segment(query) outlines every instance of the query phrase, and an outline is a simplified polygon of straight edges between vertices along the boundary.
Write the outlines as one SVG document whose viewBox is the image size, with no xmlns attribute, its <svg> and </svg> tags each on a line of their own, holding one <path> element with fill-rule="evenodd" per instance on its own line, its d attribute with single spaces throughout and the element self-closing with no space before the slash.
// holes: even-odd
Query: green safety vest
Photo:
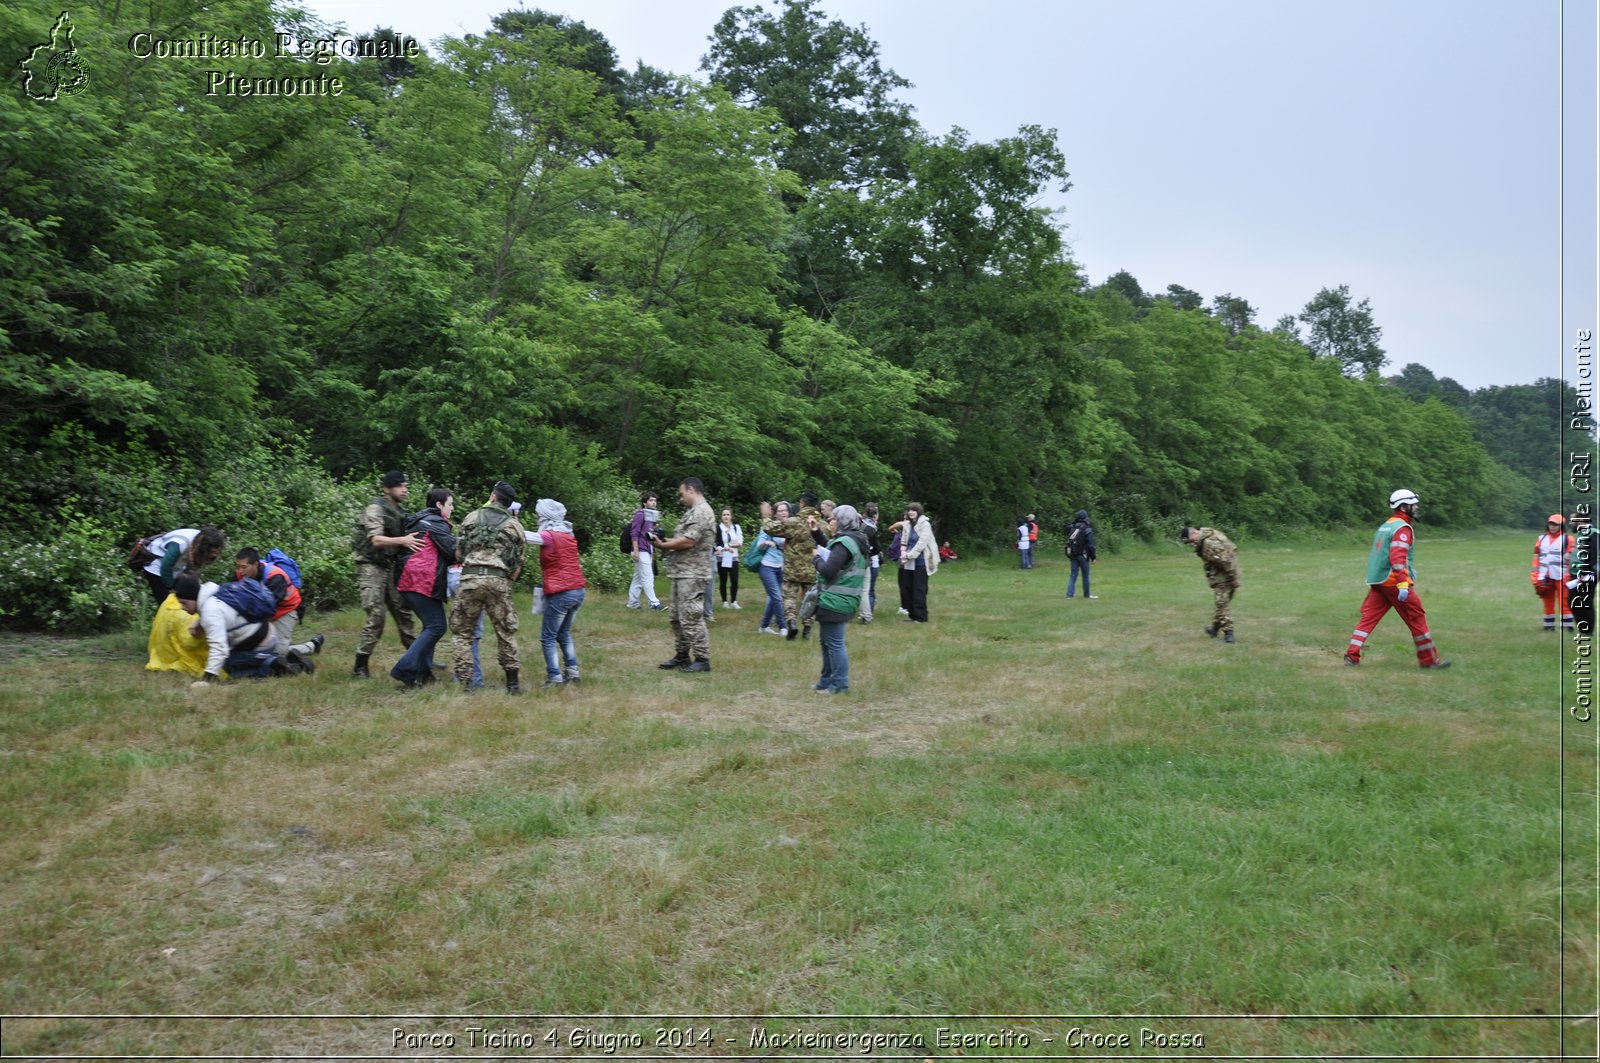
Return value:
<svg viewBox="0 0 1600 1063">
<path fill-rule="evenodd" d="M 841 535 L 837 541 L 843 544 L 852 558 L 851 566 L 841 573 L 835 581 L 819 589 L 818 609 L 842 614 L 855 615 L 866 584 L 866 566 L 859 547 L 850 535 Z"/>
<path fill-rule="evenodd" d="M 1392 539 L 1399 529 L 1411 526 L 1402 519 L 1390 519 L 1379 527 L 1374 537 L 1367 573 L 1367 584 L 1372 585 L 1383 584 L 1388 580 L 1392 571 L 1389 556 Z M 1407 557 L 1407 579 L 1414 581 L 1412 565 L 1416 550 L 1416 544 L 1414 536 Z"/>
</svg>

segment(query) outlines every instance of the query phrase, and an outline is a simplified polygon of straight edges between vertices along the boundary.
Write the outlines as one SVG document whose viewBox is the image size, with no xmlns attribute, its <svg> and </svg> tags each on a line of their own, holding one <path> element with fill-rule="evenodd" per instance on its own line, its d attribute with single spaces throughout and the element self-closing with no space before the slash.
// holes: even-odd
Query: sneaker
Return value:
<svg viewBox="0 0 1600 1063">
<path fill-rule="evenodd" d="M 909 611 L 904 608 L 899 608 L 897 611 L 898 615 L 906 616 L 909 615 Z"/>
<path fill-rule="evenodd" d="M 676 657 L 659 664 L 658 668 L 662 670 L 673 670 L 686 666 L 690 663 L 687 658 Z"/>
<path fill-rule="evenodd" d="M 1098 600 L 1100 596 L 1096 596 L 1091 594 L 1086 596 L 1087 600 Z"/>
<path fill-rule="evenodd" d="M 581 677 L 576 675 L 566 676 L 563 684 L 570 687 L 576 687 L 580 685 Z"/>
<path fill-rule="evenodd" d="M 541 685 L 541 689 L 559 688 L 565 686 L 565 681 L 560 678 L 551 678 L 547 677 Z"/>
<path fill-rule="evenodd" d="M 706 673 L 711 671 L 711 667 L 709 661 L 701 659 L 686 664 L 682 666 L 681 671 L 689 673 Z"/>
<path fill-rule="evenodd" d="M 1361 663 L 1359 657 L 1354 656 L 1347 651 L 1343 656 L 1343 661 L 1348 665 L 1357 666 Z"/>
<path fill-rule="evenodd" d="M 667 607 L 659 601 L 650 605 L 649 609 L 653 611 L 659 611 L 663 610 Z"/>
<path fill-rule="evenodd" d="M 729 607 L 735 610 L 742 610 L 742 606 L 736 601 L 732 601 L 734 602 L 729 603 Z"/>
<path fill-rule="evenodd" d="M 1451 662 L 1444 660 L 1435 660 L 1433 663 L 1420 666 L 1426 669 L 1445 669 L 1451 667 Z"/>
<path fill-rule="evenodd" d="M 636 602 L 625 605 L 625 607 L 630 610 L 637 610 L 641 608 L 641 605 Z"/>
<path fill-rule="evenodd" d="M 313 654 L 320 654 L 325 642 L 325 635 L 319 634 L 311 640 L 313 648 Z"/>
<path fill-rule="evenodd" d="M 310 675 L 315 673 L 315 665 L 312 661 L 297 650 L 290 649 L 286 655 L 286 660 L 290 667 L 291 674 L 301 674 Z"/>
</svg>

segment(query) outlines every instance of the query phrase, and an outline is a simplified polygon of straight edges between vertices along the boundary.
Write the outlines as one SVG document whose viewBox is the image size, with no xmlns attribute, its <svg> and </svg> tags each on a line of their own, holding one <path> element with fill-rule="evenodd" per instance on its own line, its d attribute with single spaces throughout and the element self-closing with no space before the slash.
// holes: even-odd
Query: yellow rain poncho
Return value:
<svg viewBox="0 0 1600 1063">
<path fill-rule="evenodd" d="M 184 611 L 175 595 L 169 594 L 156 613 L 149 636 L 148 647 L 149 659 L 145 669 L 149 671 L 175 671 L 197 678 L 203 675 L 207 658 L 208 643 L 204 635 L 197 637 L 189 633 L 195 617 Z"/>
</svg>

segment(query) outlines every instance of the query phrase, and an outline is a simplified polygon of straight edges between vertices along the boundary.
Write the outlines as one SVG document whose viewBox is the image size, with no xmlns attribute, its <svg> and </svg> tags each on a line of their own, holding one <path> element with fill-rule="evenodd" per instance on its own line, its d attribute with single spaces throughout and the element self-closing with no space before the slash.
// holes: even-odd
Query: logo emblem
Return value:
<svg viewBox="0 0 1600 1063">
<path fill-rule="evenodd" d="M 50 39 L 33 47 L 27 58 L 18 62 L 24 72 L 24 91 L 32 99 L 42 101 L 54 101 L 64 96 L 76 95 L 85 88 L 89 80 L 88 69 L 72 42 L 74 29 L 69 13 L 63 11 L 52 27 Z"/>
</svg>

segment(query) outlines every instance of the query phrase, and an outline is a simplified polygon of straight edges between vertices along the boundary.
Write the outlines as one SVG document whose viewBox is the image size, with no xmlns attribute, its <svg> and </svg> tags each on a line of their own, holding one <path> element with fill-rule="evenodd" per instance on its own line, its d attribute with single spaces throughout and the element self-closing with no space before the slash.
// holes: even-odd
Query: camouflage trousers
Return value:
<svg viewBox="0 0 1600 1063">
<path fill-rule="evenodd" d="M 473 672 L 473 646 L 475 630 L 481 615 L 487 614 L 496 636 L 498 663 L 507 671 L 519 669 L 519 654 L 517 641 L 518 621 L 514 607 L 511 580 L 502 576 L 463 576 L 449 618 L 449 629 L 452 634 L 452 662 L 454 679 L 464 687 L 470 684 Z"/>
<path fill-rule="evenodd" d="M 704 609 L 707 584 L 701 577 L 671 578 L 670 614 L 675 646 L 675 656 L 684 660 L 710 660 L 710 644 Z"/>
<path fill-rule="evenodd" d="M 399 594 L 389 568 L 359 562 L 356 566 L 356 577 L 365 621 L 361 630 L 356 653 L 365 657 L 374 651 L 384 630 L 386 611 L 394 616 L 396 628 L 404 648 L 409 648 L 415 637 L 414 615 Z"/>
<path fill-rule="evenodd" d="M 1211 578 L 1207 580 L 1213 592 L 1215 609 L 1213 622 L 1219 634 L 1232 631 L 1234 626 L 1231 611 L 1231 602 L 1236 589 L 1231 580 Z"/>
<path fill-rule="evenodd" d="M 799 624 L 798 614 L 801 601 L 814 584 L 814 582 L 798 582 L 785 579 L 783 582 L 782 593 L 785 619 L 789 628 L 796 628 Z M 808 625 L 812 622 L 807 620 Z"/>
</svg>

